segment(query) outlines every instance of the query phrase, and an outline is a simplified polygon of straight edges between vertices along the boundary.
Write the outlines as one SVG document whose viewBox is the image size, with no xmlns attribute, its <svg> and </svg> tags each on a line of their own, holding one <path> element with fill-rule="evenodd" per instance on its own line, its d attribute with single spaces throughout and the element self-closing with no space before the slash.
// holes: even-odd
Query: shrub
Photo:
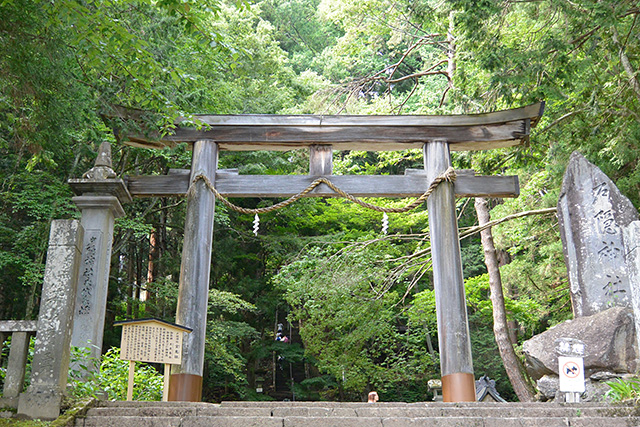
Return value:
<svg viewBox="0 0 640 427">
<path fill-rule="evenodd" d="M 619 379 L 605 383 L 611 387 L 604 395 L 612 402 L 619 402 L 627 400 L 636 400 L 640 399 L 640 378 L 634 378 L 630 379 L 624 380 Z"/>
<path fill-rule="evenodd" d="M 95 370 L 90 367 L 98 362 L 88 357 L 88 349 L 73 348 L 72 364 L 69 380 L 71 387 L 71 394 L 74 398 L 95 397 L 99 394 L 107 393 L 110 400 L 125 400 L 127 392 L 129 362 L 120 358 L 120 349 L 113 347 L 103 355 L 98 373 L 94 374 Z M 158 401 L 162 399 L 163 385 L 163 376 L 157 372 L 153 366 L 136 361 L 135 370 L 133 400 L 148 401 Z"/>
</svg>

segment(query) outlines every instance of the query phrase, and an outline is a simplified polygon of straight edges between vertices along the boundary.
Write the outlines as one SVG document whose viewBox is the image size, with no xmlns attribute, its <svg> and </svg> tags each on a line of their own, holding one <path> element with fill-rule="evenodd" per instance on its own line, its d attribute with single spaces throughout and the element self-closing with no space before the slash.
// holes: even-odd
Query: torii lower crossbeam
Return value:
<svg viewBox="0 0 640 427">
<path fill-rule="evenodd" d="M 215 176 L 216 190 L 226 198 L 280 198 L 291 197 L 306 188 L 319 176 L 326 176 L 331 182 L 344 191 L 356 197 L 389 197 L 393 198 L 420 197 L 431 182 L 424 170 L 414 170 L 404 175 L 371 176 L 361 175 L 238 175 L 237 171 L 218 171 Z M 454 188 L 457 197 L 487 197 L 510 198 L 519 196 L 518 176 L 475 176 L 472 171 L 456 171 L 457 176 Z M 185 196 L 190 184 L 190 170 L 177 170 L 168 175 L 148 176 L 134 176 L 126 177 L 128 188 L 133 197 L 152 197 Z M 337 194 L 325 185 L 321 185 L 304 197 L 333 197 Z"/>
</svg>

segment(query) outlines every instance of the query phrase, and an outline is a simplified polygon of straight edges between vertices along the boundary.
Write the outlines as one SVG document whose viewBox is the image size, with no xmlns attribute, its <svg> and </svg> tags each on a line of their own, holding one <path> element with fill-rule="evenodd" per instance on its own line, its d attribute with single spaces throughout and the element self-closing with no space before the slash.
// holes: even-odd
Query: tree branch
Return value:
<svg viewBox="0 0 640 427">
<path fill-rule="evenodd" d="M 620 61 L 626 73 L 629 78 L 629 82 L 632 88 L 639 100 L 640 100 L 640 83 L 637 77 L 637 72 L 634 68 L 625 52 L 624 48 L 621 44 L 619 40 L 619 34 L 614 24 L 611 28 L 612 32 L 612 39 L 614 43 L 619 49 L 619 55 Z"/>
<path fill-rule="evenodd" d="M 550 124 L 542 130 L 537 133 L 541 134 L 547 132 L 549 129 L 557 125 L 563 121 L 581 112 L 583 110 L 577 110 L 568 113 L 555 120 Z"/>
<path fill-rule="evenodd" d="M 557 209 L 554 207 L 552 208 L 547 208 L 535 210 L 525 211 L 512 214 L 500 219 L 490 221 L 485 224 L 472 227 L 470 227 L 460 234 L 460 239 L 462 239 L 478 233 L 486 229 L 511 220 L 528 216 L 537 215 L 547 215 L 556 213 Z"/>
</svg>

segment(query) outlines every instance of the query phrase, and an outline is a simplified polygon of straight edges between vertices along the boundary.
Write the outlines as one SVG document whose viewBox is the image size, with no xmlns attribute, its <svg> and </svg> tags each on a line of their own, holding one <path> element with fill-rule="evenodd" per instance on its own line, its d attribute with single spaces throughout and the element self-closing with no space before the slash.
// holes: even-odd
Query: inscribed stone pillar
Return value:
<svg viewBox="0 0 640 427">
<path fill-rule="evenodd" d="M 452 183 L 442 181 L 428 199 L 429 229 L 430 234 L 436 304 L 443 393 L 443 401 L 448 402 L 475 401 L 475 384 L 470 341 L 458 231 L 454 187 Z M 430 181 L 447 170 L 451 163 L 448 143 L 444 141 L 433 141 L 424 145 L 424 163 L 425 171 Z"/>
<path fill-rule="evenodd" d="M 625 258 L 627 251 L 623 237 L 623 229 L 631 222 L 638 219 L 638 212 L 629 200 L 623 196 L 612 181 L 599 169 L 578 152 L 573 152 L 566 170 L 558 203 L 558 216 L 565 259 L 568 271 L 574 317 L 589 316 L 614 306 L 622 306 L 631 307 L 631 293 L 628 270 Z"/>
<path fill-rule="evenodd" d="M 626 253 L 625 260 L 628 268 L 631 296 L 631 305 L 633 309 L 638 352 L 640 353 L 640 221 L 632 221 L 623 231 Z"/>
<path fill-rule="evenodd" d="M 61 400 L 66 387 L 70 354 L 70 347 L 74 304 L 81 252 L 81 244 L 83 237 L 83 229 L 77 220 L 54 220 L 52 223 L 44 277 L 34 353 L 31 367 L 31 382 L 27 391 L 19 395 L 18 413 L 34 418 L 47 419 L 55 419 L 59 415 Z"/>
<path fill-rule="evenodd" d="M 5 380 L 3 388 L 3 397 L 10 399 L 17 398 L 22 391 L 24 385 L 25 371 L 30 338 L 30 333 L 26 332 L 13 332 L 12 336 L 9 356 L 8 360 Z"/>
<path fill-rule="evenodd" d="M 121 204 L 132 200 L 123 181 L 115 178 L 115 174 L 111 168 L 111 151 L 108 143 L 102 143 L 94 168 L 85 173 L 83 179 L 68 181 L 75 193 L 80 194 L 72 199 L 82 212 L 81 223 L 84 229 L 84 239 L 82 247 L 82 259 L 75 307 L 72 346 L 90 348 L 90 356 L 97 360 L 100 359 L 102 347 L 112 244 L 115 219 L 125 214 Z"/>
<path fill-rule="evenodd" d="M 123 216 L 124 212 L 118 198 L 111 196 L 83 196 L 75 196 L 73 200 L 82 212 L 81 222 L 85 230 L 85 234 L 82 249 L 82 259 L 77 293 L 76 297 L 72 345 L 79 347 L 90 347 L 90 356 L 98 360 L 101 355 L 103 337 L 111 253 L 114 226 L 115 218 Z"/>
<path fill-rule="evenodd" d="M 196 179 L 200 176 L 205 177 L 214 185 L 218 156 L 218 145 L 209 140 L 201 140 L 194 143 L 193 150 L 190 182 L 193 187 L 187 195 L 187 206 L 176 318 L 176 323 L 193 330 L 183 341 L 182 364 L 173 366 L 168 400 L 173 401 L 201 401 L 207 317 L 208 299 L 214 219 L 215 197 L 203 179 Z"/>
</svg>

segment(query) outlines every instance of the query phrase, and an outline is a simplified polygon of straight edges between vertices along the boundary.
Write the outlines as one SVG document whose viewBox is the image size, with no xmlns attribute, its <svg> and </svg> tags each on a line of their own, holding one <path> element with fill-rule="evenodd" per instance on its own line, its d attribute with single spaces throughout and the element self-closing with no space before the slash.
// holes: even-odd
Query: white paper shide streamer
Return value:
<svg viewBox="0 0 640 427">
<path fill-rule="evenodd" d="M 254 220 L 253 223 L 253 232 L 256 237 L 258 234 L 259 228 L 259 224 L 260 222 L 258 214 L 255 214 Z"/>
<path fill-rule="evenodd" d="M 382 234 L 386 235 L 388 230 L 389 220 L 388 216 L 386 212 L 383 212 L 382 225 L 382 231 L 381 229 Z"/>
</svg>

